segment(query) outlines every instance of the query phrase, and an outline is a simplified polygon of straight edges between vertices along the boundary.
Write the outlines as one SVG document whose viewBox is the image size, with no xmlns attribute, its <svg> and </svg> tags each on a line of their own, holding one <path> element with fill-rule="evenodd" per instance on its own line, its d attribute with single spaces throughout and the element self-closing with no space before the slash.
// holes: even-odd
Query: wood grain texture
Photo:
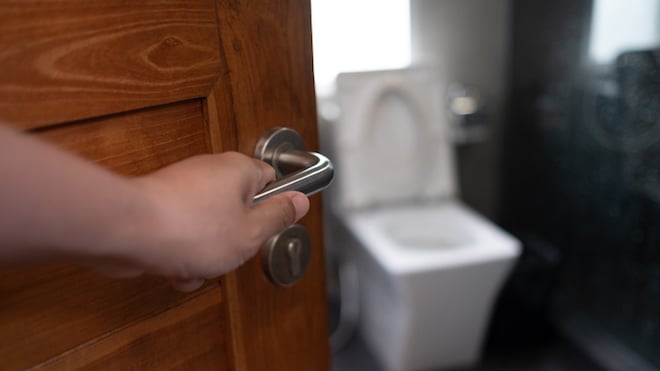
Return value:
<svg viewBox="0 0 660 371">
<path fill-rule="evenodd" d="M 133 176 L 144 174 L 191 156 L 209 152 L 209 146 L 201 104 L 198 100 L 175 104 L 81 122 L 74 125 L 65 125 L 38 132 L 41 137 L 60 146 L 69 151 L 91 160 L 104 167 L 124 175 Z"/>
<path fill-rule="evenodd" d="M 184 305 L 173 308 L 157 315 L 135 323 L 120 330 L 75 349 L 36 367 L 39 370 L 88 370 L 92 371 L 115 370 L 230 370 L 228 347 L 222 334 L 225 330 L 226 320 L 221 304 L 221 290 L 217 288 L 199 292 Z"/>
<path fill-rule="evenodd" d="M 217 78 L 219 69 L 218 38 L 213 0 L 150 0 L 127 3 L 120 1 L 94 0 L 66 0 L 50 1 L 28 0 L 0 1 L 0 120 L 22 128 L 32 128 L 194 98 L 206 96 Z"/>
<path fill-rule="evenodd" d="M 86 270 L 72 267 L 45 267 L 28 269 L 0 270 L 0 369 L 21 369 L 44 361 L 49 358 L 124 326 L 185 302 L 188 296 L 175 292 L 164 279 L 146 277 L 128 280 L 111 280 Z M 60 126 L 36 133 L 41 137 L 117 172 L 127 175 L 140 175 L 192 155 L 208 152 L 202 109 L 199 100 L 112 116 L 73 125 Z"/>
<path fill-rule="evenodd" d="M 308 0 L 263 0 L 257 1 L 169 0 L 121 1 L 89 0 L 11 0 L 0 2 L 0 121 L 8 121 L 123 175 L 140 175 L 192 155 L 214 151 L 238 150 L 249 155 L 258 137 L 272 126 L 289 126 L 302 133 L 310 150 L 317 147 L 315 102 L 312 71 L 310 10 Z M 313 251 L 309 269 L 299 284 L 287 289 L 275 287 L 265 277 L 257 258 L 198 293 L 185 295 L 174 292 L 163 279 L 146 277 L 132 280 L 109 280 L 89 271 L 70 267 L 49 267 L 0 271 L 0 369 L 21 369 L 37 365 L 53 369 L 88 368 L 162 369 L 168 364 L 185 369 L 280 370 L 328 370 L 330 366 L 323 258 L 320 197 L 314 196 L 310 213 L 303 221 L 312 237 Z M 195 98 L 208 95 L 203 106 Z"/>
<path fill-rule="evenodd" d="M 78 268 L 63 266 L 0 271 L 0 347 L 0 370 L 18 370 L 39 364 L 55 356 L 127 325 L 181 304 L 187 300 L 188 296 L 174 291 L 165 279 L 150 277 L 123 280 L 109 279 L 92 272 Z"/>
<path fill-rule="evenodd" d="M 310 7 L 308 0 L 265 0 L 257 2 L 236 0 L 228 2 L 218 1 L 218 9 L 221 43 L 221 59 L 230 73 L 222 74 L 214 91 L 213 101 L 206 102 L 218 113 L 217 122 L 236 131 L 234 142 L 221 140 L 216 145 L 225 149 L 233 145 L 241 152 L 251 154 L 257 138 L 272 126 L 287 126 L 301 132 L 310 151 L 317 148 L 317 133 L 311 45 Z M 258 257 L 224 278 L 231 328 L 235 370 L 326 370 L 330 368 L 321 210 L 320 197 L 314 196 L 309 214 L 302 221 L 311 235 L 313 250 L 309 269 L 297 284 L 288 288 L 278 288 L 268 281 L 264 274 Z"/>
</svg>

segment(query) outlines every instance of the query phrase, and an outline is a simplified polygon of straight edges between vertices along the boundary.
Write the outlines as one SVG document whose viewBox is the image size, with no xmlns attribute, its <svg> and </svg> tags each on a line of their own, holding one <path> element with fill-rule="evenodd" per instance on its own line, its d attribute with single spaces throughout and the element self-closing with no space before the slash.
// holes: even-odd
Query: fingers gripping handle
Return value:
<svg viewBox="0 0 660 371">
<path fill-rule="evenodd" d="M 281 154 L 280 159 L 285 156 L 294 158 L 298 162 L 305 162 L 306 165 L 301 169 L 294 172 L 270 184 L 262 191 L 253 198 L 254 202 L 258 202 L 268 197 L 282 192 L 295 190 L 310 195 L 321 191 L 328 187 L 332 180 L 333 176 L 333 170 L 332 165 L 328 158 L 318 153 L 312 152 L 295 151 L 290 153 Z"/>
<path fill-rule="evenodd" d="M 303 140 L 299 134 L 292 129 L 284 128 L 275 128 L 260 137 L 254 152 L 254 157 L 270 164 L 276 170 L 277 180 L 269 185 L 252 199 L 255 203 L 276 194 L 287 191 L 299 191 L 309 195 L 320 192 L 329 186 L 333 178 L 334 172 L 331 161 L 324 155 L 314 152 L 306 152 Z"/>
</svg>

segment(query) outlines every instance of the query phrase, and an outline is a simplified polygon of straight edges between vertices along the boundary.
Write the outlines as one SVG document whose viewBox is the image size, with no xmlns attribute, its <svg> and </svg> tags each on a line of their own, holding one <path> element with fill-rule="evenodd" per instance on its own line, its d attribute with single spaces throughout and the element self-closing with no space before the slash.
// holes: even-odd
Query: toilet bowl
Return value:
<svg viewBox="0 0 660 371">
<path fill-rule="evenodd" d="M 360 298 L 359 329 L 367 345 L 386 370 L 415 370 L 438 369 L 468 365 L 477 362 L 495 297 L 519 253 L 519 242 L 507 233 L 459 202 L 447 121 L 443 112 L 443 86 L 433 69 L 412 69 L 341 74 L 337 81 L 337 101 L 341 110 L 341 116 L 324 131 L 330 137 L 328 149 L 336 166 L 336 183 L 328 196 L 333 223 L 328 225 L 329 247 L 357 267 Z"/>
</svg>

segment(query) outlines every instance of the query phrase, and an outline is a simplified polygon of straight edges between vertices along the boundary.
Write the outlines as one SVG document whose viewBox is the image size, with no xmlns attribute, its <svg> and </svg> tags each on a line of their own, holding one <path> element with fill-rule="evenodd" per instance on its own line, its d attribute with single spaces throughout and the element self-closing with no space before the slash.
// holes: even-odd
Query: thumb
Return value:
<svg viewBox="0 0 660 371">
<path fill-rule="evenodd" d="M 262 235 L 256 237 L 262 242 L 273 236 L 300 219 L 308 212 L 310 206 L 308 198 L 303 193 L 290 191 L 273 196 L 256 204 L 252 209 L 249 215 L 250 222 L 260 226 L 259 231 Z"/>
</svg>

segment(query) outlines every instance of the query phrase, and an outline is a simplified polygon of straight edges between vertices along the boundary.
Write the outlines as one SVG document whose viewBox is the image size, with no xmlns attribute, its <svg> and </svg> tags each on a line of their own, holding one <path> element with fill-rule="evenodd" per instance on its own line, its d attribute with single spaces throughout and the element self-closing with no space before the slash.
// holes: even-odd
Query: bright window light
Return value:
<svg viewBox="0 0 660 371">
<path fill-rule="evenodd" d="M 620 53 L 633 50 L 639 50 L 657 48 L 660 40 L 658 18 L 659 0 L 594 0 L 591 26 L 590 59 L 597 64 L 604 64 L 611 63 Z"/>
<path fill-rule="evenodd" d="M 314 63 L 317 92 L 320 96 L 332 93 L 336 76 L 339 72 L 400 68 L 410 64 L 410 7 L 409 0 L 311 0 L 314 50 Z"/>
</svg>

